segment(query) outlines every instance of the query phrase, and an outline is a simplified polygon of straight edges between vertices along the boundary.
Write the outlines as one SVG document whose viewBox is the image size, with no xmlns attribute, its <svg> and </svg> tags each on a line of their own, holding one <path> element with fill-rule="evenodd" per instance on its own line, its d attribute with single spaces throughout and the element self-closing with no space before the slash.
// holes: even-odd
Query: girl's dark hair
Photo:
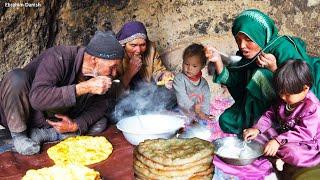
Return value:
<svg viewBox="0 0 320 180">
<path fill-rule="evenodd" d="M 313 83 L 313 78 L 308 65 L 307 63 L 301 60 L 289 60 L 278 68 L 275 73 L 273 79 L 273 83 L 275 90 L 278 95 L 286 93 L 292 94 L 296 94 L 302 92 L 305 85 L 309 86 L 311 89 L 311 87 Z"/>
<path fill-rule="evenodd" d="M 205 66 L 207 61 L 207 59 L 205 55 L 205 53 L 204 46 L 200 44 L 199 44 L 194 43 L 190 45 L 184 50 L 183 55 L 183 60 L 185 60 L 187 58 L 194 56 L 199 56 L 199 57 L 201 61 L 201 65 Z"/>
</svg>

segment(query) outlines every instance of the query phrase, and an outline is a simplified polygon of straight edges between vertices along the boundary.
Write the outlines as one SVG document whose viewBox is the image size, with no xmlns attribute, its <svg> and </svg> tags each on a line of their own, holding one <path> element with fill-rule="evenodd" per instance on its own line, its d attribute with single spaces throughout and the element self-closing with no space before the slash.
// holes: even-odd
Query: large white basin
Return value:
<svg viewBox="0 0 320 180">
<path fill-rule="evenodd" d="M 127 141 L 134 145 L 137 145 L 147 139 L 154 139 L 163 138 L 167 139 L 173 137 L 180 128 L 184 126 L 184 120 L 180 118 L 173 115 L 150 114 L 145 115 L 139 115 L 125 118 L 121 120 L 117 123 L 117 128 L 122 131 L 123 134 Z"/>
</svg>

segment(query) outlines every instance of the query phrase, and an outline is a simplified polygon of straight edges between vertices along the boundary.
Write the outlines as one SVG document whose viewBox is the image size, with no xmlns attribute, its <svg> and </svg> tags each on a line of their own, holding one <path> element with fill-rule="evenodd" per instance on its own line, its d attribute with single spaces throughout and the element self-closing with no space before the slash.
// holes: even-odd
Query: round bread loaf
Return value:
<svg viewBox="0 0 320 180">
<path fill-rule="evenodd" d="M 184 139 L 177 139 L 163 139 L 147 140 L 139 144 L 137 148 L 139 154 L 159 164 L 170 166 L 179 166 L 198 161 L 208 156 L 212 156 L 214 151 L 213 144 L 207 141 L 198 138 Z"/>
</svg>

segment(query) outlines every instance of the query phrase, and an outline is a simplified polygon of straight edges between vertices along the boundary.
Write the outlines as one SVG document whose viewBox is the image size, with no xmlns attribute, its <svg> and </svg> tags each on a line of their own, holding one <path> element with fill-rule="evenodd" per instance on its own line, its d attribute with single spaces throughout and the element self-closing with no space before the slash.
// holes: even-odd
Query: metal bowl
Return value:
<svg viewBox="0 0 320 180">
<path fill-rule="evenodd" d="M 214 153 L 223 161 L 228 164 L 236 165 L 238 166 L 242 166 L 250 164 L 259 157 L 263 155 L 263 151 L 264 149 L 263 145 L 253 140 L 250 142 L 245 142 L 237 137 L 224 137 L 226 138 L 221 138 L 214 141 L 213 140 L 214 148 Z"/>
</svg>

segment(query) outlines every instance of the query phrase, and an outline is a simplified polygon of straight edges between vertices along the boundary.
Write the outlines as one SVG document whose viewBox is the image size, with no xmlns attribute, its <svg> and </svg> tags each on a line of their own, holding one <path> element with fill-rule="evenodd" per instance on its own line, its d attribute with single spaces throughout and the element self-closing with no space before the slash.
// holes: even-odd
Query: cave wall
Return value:
<svg viewBox="0 0 320 180">
<path fill-rule="evenodd" d="M 274 18 L 281 34 L 298 36 L 307 42 L 309 54 L 320 56 L 319 44 L 320 40 L 320 0 L 245 0 L 241 1 L 237 0 L 117 0 L 48 0 L 27 1 L 41 7 L 27 7 L 23 5 L 19 7 L 8 7 L 8 3 L 21 5 L 20 1 L 5 0 L 0 2 L 0 79 L 6 71 L 16 67 L 22 67 L 43 50 L 52 46 L 61 44 L 68 45 L 85 45 L 97 29 L 102 30 L 108 28 L 118 32 L 122 24 L 130 20 L 138 20 L 144 22 L 148 30 L 149 38 L 157 43 L 159 50 L 169 67 L 176 68 L 181 58 L 177 50 L 182 50 L 188 44 L 192 42 L 200 42 L 204 44 L 211 44 L 229 53 L 237 49 L 231 33 L 232 21 L 241 11 L 250 8 L 257 8 Z"/>
</svg>

